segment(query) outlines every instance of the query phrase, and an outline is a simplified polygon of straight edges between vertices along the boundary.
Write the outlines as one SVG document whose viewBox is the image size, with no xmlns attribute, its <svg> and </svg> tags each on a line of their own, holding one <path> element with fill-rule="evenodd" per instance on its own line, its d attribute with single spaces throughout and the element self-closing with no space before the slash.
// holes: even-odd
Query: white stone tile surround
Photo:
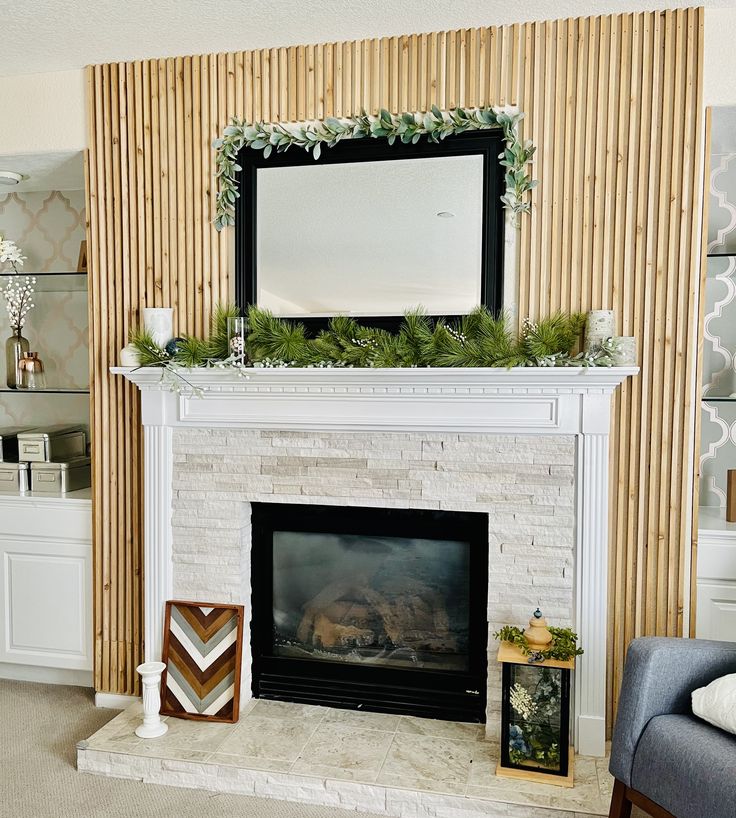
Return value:
<svg viewBox="0 0 736 818">
<path fill-rule="evenodd" d="M 489 738 L 498 738 L 500 704 L 500 674 L 492 632 L 505 623 L 525 621 L 538 603 L 552 620 L 563 625 L 573 624 L 574 480 L 576 449 L 574 436 L 530 436 L 413 432 L 326 432 L 179 428 L 173 435 L 173 593 L 175 598 L 241 603 L 249 613 L 250 587 L 250 502 L 268 502 L 412 508 L 486 512 L 489 520 L 489 566 L 488 599 L 489 644 L 487 729 Z M 244 651 L 243 694 L 249 699 L 251 682 L 249 651 Z"/>
<path fill-rule="evenodd" d="M 172 508 L 174 500 L 174 434 L 177 429 L 339 432 L 443 434 L 457 435 L 458 446 L 465 434 L 574 437 L 574 563 L 572 567 L 573 623 L 587 652 L 576 664 L 574 705 L 576 750 L 587 755 L 605 755 L 605 674 L 607 626 L 608 448 L 612 391 L 627 377 L 637 374 L 637 368 L 583 369 L 576 368 L 452 369 L 254 369 L 247 379 L 219 369 L 184 371 L 187 380 L 205 393 L 176 395 L 158 370 L 114 368 L 111 372 L 125 376 L 141 390 L 145 448 L 145 650 L 148 660 L 160 657 L 164 601 L 173 597 L 174 583 Z M 294 475 L 260 474 L 258 479 L 268 478 L 285 486 Z M 247 497 L 240 497 L 241 529 L 247 526 Z M 363 485 L 359 492 L 381 492 L 373 501 L 382 500 L 384 487 Z M 460 503 L 462 490 L 454 482 L 452 499 Z M 410 487 L 399 489 L 410 493 L 401 503 L 413 500 Z M 553 587 L 560 584 L 557 576 L 552 576 Z"/>
</svg>

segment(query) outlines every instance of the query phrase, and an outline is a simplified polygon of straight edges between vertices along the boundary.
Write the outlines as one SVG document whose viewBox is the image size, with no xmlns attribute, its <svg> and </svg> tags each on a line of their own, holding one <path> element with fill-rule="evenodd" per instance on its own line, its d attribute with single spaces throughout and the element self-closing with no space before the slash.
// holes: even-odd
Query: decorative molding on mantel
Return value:
<svg viewBox="0 0 736 818">
<path fill-rule="evenodd" d="M 591 398 L 586 404 L 592 411 L 585 413 L 587 430 L 608 433 L 608 418 L 601 418 L 595 404 L 608 404 L 608 397 L 625 378 L 636 374 L 639 368 L 398 368 L 394 369 L 256 368 L 247 370 L 247 378 L 226 369 L 181 370 L 188 383 L 204 391 L 202 398 L 171 391 L 171 373 L 164 377 L 161 369 L 115 367 L 110 372 L 120 374 L 138 386 L 143 394 L 143 425 L 222 426 L 246 428 L 447 431 L 492 431 L 498 433 L 576 434 L 582 432 L 580 396 Z"/>
<path fill-rule="evenodd" d="M 188 383 L 205 391 L 200 397 L 173 392 L 158 368 L 112 368 L 111 373 L 123 375 L 142 391 L 142 419 L 145 430 L 145 660 L 159 660 L 164 606 L 172 591 L 172 550 L 171 505 L 173 473 L 172 428 L 254 428 L 287 430 L 426 431 L 532 435 L 577 435 L 578 451 L 575 482 L 577 523 L 575 570 L 576 624 L 586 653 L 579 659 L 575 676 L 575 746 L 582 755 L 605 755 L 608 522 L 608 454 L 612 393 L 628 377 L 638 373 L 638 368 L 544 368 L 483 369 L 466 368 L 389 369 L 249 368 L 246 378 L 225 369 L 181 370 Z"/>
</svg>

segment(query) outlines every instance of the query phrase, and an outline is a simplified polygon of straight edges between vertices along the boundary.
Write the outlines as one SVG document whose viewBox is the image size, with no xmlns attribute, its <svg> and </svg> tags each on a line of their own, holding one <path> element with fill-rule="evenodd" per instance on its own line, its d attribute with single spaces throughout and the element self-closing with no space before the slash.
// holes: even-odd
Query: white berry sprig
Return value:
<svg viewBox="0 0 736 818">
<path fill-rule="evenodd" d="M 36 278 L 29 276 L 22 277 L 13 275 L 9 277 L 3 292 L 10 324 L 14 332 L 19 332 L 24 326 L 28 313 L 35 305 L 33 298 Z"/>
</svg>

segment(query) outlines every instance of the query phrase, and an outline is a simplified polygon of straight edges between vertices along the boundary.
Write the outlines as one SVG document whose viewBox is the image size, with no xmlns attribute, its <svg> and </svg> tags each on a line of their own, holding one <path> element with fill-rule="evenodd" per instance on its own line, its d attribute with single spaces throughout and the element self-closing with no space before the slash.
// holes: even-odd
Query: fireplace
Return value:
<svg viewBox="0 0 736 818">
<path fill-rule="evenodd" d="M 488 571 L 470 568 L 470 582 L 486 581 L 488 631 L 525 620 L 539 603 L 555 624 L 574 626 L 586 651 L 576 666 L 573 704 L 575 749 L 586 756 L 605 754 L 608 492 L 611 393 L 635 368 L 394 369 L 306 368 L 263 368 L 250 369 L 247 377 L 215 369 L 191 370 L 186 378 L 202 392 L 176 396 L 156 368 L 116 369 L 141 389 L 145 461 L 145 660 L 160 660 L 165 601 L 172 598 L 243 603 L 250 617 L 252 550 L 251 505 L 259 503 L 372 507 L 479 513 L 487 523 Z M 501 705 L 501 677 L 493 639 L 487 643 L 486 736 L 497 739 Z M 466 690 L 484 692 L 481 672 L 463 688 L 449 685 L 450 673 L 437 671 L 445 684 L 432 688 L 437 711 L 448 713 Z M 256 643 L 258 675 L 255 694 L 285 696 L 284 691 L 269 693 L 266 662 L 307 661 L 274 656 Z M 244 652 L 242 701 L 251 695 L 253 654 L 247 647 Z M 334 682 L 334 671 L 329 684 L 345 700 L 355 685 L 348 678 Z M 326 673 L 313 688 L 324 694 L 328 682 Z M 256 597 L 263 592 L 261 569 L 257 566 Z M 411 669 L 377 669 L 407 676 Z M 366 705 L 364 696 L 353 696 L 353 706 Z M 256 624 L 261 629 L 265 618 L 261 609 Z M 351 669 L 346 662 L 321 663 Z M 302 679 L 296 672 L 281 683 Z M 451 530 L 444 539 L 460 539 Z"/>
<path fill-rule="evenodd" d="M 487 514 L 432 510 L 269 503 L 252 503 L 252 625 L 253 693 L 256 697 L 466 721 L 485 721 L 487 660 L 488 518 Z"/>
</svg>

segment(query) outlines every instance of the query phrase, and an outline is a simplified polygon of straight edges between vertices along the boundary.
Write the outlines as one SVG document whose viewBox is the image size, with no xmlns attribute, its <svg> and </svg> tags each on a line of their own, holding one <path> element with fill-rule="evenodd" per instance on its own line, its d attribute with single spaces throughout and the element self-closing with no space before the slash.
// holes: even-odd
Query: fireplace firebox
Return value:
<svg viewBox="0 0 736 818">
<path fill-rule="evenodd" d="M 252 508 L 252 620 L 253 693 L 255 697 L 464 721 L 485 722 L 487 659 L 488 516 L 482 513 L 264 503 L 253 503 Z"/>
</svg>

